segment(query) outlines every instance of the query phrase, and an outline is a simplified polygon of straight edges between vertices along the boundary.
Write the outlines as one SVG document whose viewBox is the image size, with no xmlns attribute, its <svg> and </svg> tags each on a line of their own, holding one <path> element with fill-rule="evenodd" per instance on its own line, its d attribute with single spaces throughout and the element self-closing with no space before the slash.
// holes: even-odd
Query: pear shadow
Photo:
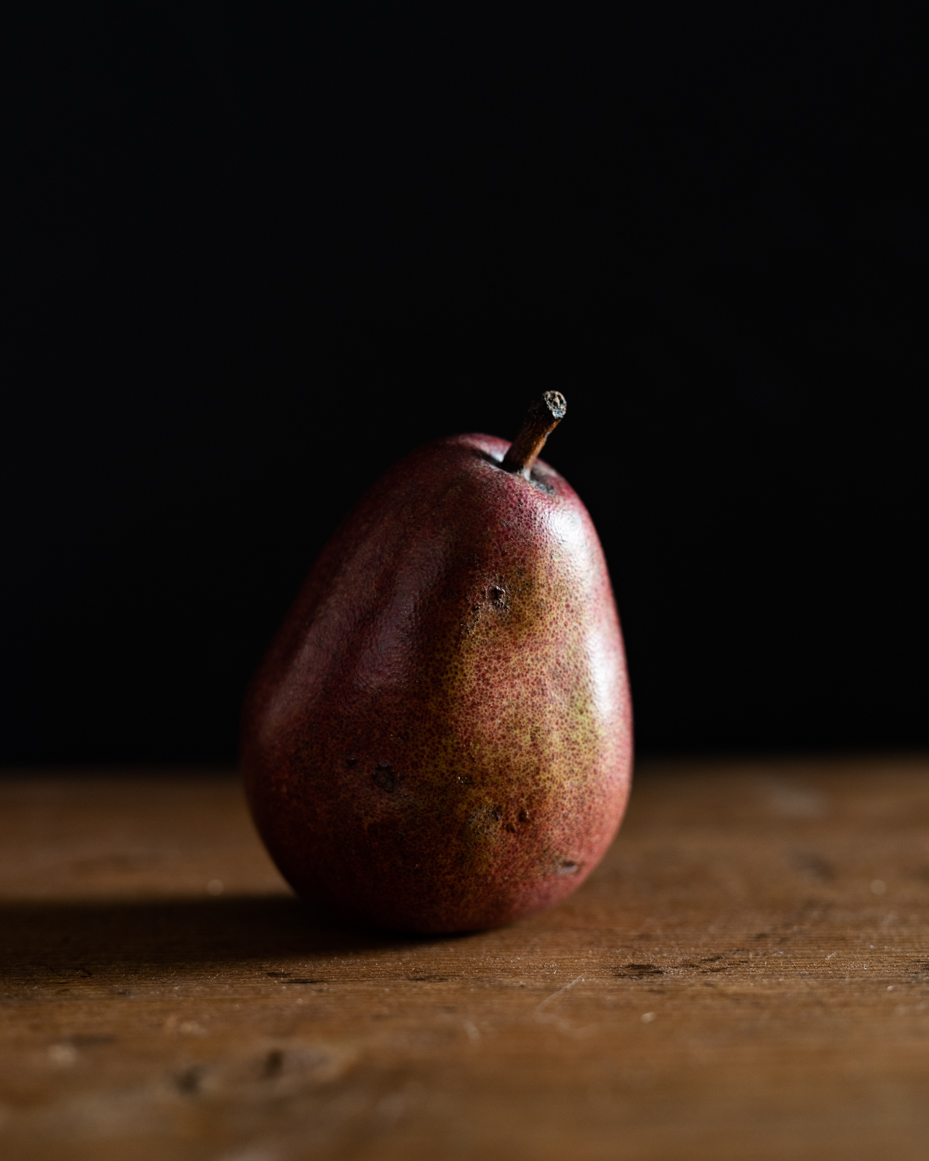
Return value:
<svg viewBox="0 0 929 1161">
<path fill-rule="evenodd" d="M 0 978 L 72 981 L 111 971 L 199 969 L 212 965 L 227 969 L 237 963 L 269 962 L 295 957 L 318 960 L 320 969 L 337 956 L 413 947 L 460 937 L 394 933 L 351 926 L 321 912 L 293 897 L 270 895 L 197 900 L 90 902 L 8 902 L 0 904 Z"/>
</svg>

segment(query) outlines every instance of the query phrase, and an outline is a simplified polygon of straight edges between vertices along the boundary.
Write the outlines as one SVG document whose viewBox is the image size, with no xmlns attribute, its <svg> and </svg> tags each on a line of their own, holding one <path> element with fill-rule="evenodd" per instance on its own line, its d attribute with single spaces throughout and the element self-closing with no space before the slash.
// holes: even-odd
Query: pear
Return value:
<svg viewBox="0 0 929 1161">
<path fill-rule="evenodd" d="M 605 560 L 592 520 L 572 487 L 536 455 L 566 410 L 562 394 L 548 391 L 535 401 L 514 444 L 479 433 L 440 439 L 409 454 L 376 482 L 322 551 L 251 684 L 244 709 L 241 754 L 247 796 L 258 829 L 283 875 L 300 896 L 364 924 L 416 932 L 460 932 L 502 925 L 558 902 L 576 889 L 600 860 L 619 827 L 630 788 L 632 749 L 631 708 L 622 638 Z"/>
</svg>

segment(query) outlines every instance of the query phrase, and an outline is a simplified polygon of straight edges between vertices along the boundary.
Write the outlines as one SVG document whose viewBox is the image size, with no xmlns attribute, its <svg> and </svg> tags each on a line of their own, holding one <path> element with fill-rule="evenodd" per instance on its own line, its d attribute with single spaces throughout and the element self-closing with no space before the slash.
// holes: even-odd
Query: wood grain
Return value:
<svg viewBox="0 0 929 1161">
<path fill-rule="evenodd" d="M 5 777 L 0 783 L 0 1154 L 11 1161 L 298 1161 L 303 1158 L 552 1161 L 926 1158 L 929 1147 L 929 759 L 656 763 L 639 771 L 627 822 L 603 865 L 573 899 L 548 913 L 504 930 L 463 937 L 422 939 L 352 930 L 317 916 L 293 898 L 255 839 L 235 777 L 197 773 Z"/>
</svg>

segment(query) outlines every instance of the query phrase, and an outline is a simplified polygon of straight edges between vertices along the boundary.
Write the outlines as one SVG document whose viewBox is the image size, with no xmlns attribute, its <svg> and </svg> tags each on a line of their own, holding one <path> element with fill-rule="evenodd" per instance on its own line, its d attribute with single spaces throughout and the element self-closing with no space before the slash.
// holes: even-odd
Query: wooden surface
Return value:
<svg viewBox="0 0 929 1161">
<path fill-rule="evenodd" d="M 506 930 L 455 938 L 414 939 L 349 930 L 321 921 L 290 895 L 253 835 L 235 779 L 221 776 L 9 777 L 0 782 L 0 1156 L 75 1161 L 287 1161 L 303 1159 L 534 1161 L 929 1158 L 929 760 L 913 760 L 668 764 L 639 770 L 625 828 L 604 863 L 575 897 L 555 910 Z"/>
</svg>

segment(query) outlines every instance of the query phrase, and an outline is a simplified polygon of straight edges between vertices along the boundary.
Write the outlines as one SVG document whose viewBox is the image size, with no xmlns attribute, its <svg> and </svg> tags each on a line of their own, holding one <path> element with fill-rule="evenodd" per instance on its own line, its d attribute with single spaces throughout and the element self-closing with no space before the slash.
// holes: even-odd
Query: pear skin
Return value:
<svg viewBox="0 0 929 1161">
<path fill-rule="evenodd" d="M 376 483 L 322 551 L 252 683 L 243 714 L 242 763 L 248 800 L 261 836 L 285 878 L 300 895 L 352 919 L 380 927 L 419 932 L 459 932 L 503 925 L 560 901 L 581 885 L 607 849 L 622 819 L 630 786 L 632 755 L 631 707 L 621 632 L 604 556 L 590 516 L 568 482 L 541 460 L 520 471 L 504 463 L 510 444 L 489 435 L 470 434 L 435 441 L 404 458 Z"/>
</svg>

